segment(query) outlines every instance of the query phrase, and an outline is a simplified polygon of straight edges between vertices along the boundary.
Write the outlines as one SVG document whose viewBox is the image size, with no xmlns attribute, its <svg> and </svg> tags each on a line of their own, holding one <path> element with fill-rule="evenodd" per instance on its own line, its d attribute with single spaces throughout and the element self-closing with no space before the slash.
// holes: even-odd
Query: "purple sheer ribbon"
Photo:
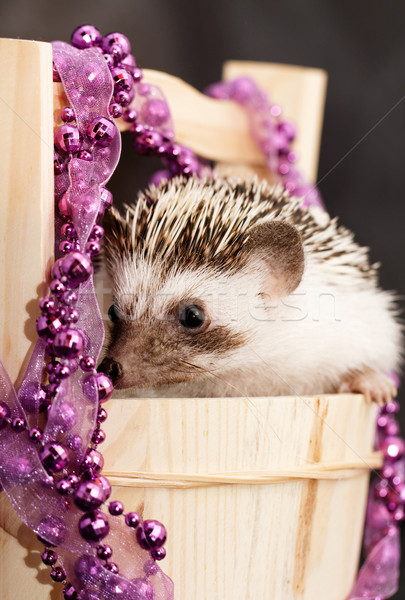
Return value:
<svg viewBox="0 0 405 600">
<path fill-rule="evenodd" d="M 121 576 L 108 571 L 94 555 L 94 546 L 81 537 L 78 530 L 78 522 L 83 513 L 56 492 L 54 482 L 42 465 L 36 448 L 26 434 L 16 434 L 10 427 L 0 430 L 0 481 L 16 512 L 24 523 L 46 541 L 57 546 L 59 560 L 70 582 L 81 591 L 80 598 L 139 600 L 139 580 L 145 577 L 144 564 L 150 558 L 148 552 L 140 548 L 135 539 L 134 531 L 126 526 L 120 518 L 109 518 L 110 532 L 104 541 L 113 547 L 115 561 L 119 564 Z M 83 138 L 83 149 L 90 149 L 90 141 L 86 136 L 87 127 L 93 119 L 102 117 L 109 118 L 108 108 L 113 90 L 111 74 L 101 52 L 97 49 L 79 50 L 63 42 L 53 42 L 54 61 L 70 104 L 75 112 L 77 126 Z M 100 210 L 103 186 L 110 178 L 118 162 L 121 148 L 120 135 L 115 126 L 115 134 L 111 143 L 107 148 L 95 145 L 92 149 L 93 161 L 71 158 L 67 171 L 56 177 L 55 185 L 56 197 L 62 197 L 76 230 L 81 250 L 83 250 Z M 44 434 L 44 443 L 54 441 L 62 442 L 70 448 L 69 472 L 77 473 L 89 444 L 96 422 L 98 400 L 96 390 L 87 387 L 84 394 L 83 384 L 86 374 L 78 368 L 62 385 L 49 411 Z M 12 418 L 21 417 L 32 427 L 38 424 L 41 382 L 45 360 L 45 343 L 40 339 L 35 348 L 18 395 L 0 362 L 0 398 L 9 406 Z M 87 341 L 85 353 L 97 360 L 101 349 L 104 337 L 103 323 L 96 299 L 92 279 L 79 287 L 77 307 L 80 316 L 77 326 L 85 335 Z M 154 600 L 173 600 L 173 583 L 158 567 L 157 574 L 148 578 L 154 589 Z M 67 404 L 74 424 L 66 428 L 62 417 Z M 130 583 L 138 579 L 138 584 Z"/>
</svg>

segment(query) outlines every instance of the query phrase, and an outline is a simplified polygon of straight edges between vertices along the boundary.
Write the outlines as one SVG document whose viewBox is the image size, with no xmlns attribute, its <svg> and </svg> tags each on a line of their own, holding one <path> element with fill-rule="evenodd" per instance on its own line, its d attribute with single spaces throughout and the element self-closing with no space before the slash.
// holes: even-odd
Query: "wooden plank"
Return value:
<svg viewBox="0 0 405 600">
<path fill-rule="evenodd" d="M 52 54 L 50 44 L 20 40 L 0 39 L 0 125 L 3 151 L 0 163 L 0 278 L 1 282 L 0 299 L 0 359 L 5 365 L 12 380 L 19 381 L 26 367 L 31 349 L 36 340 L 35 318 L 38 314 L 38 300 L 45 294 L 44 275 L 53 254 L 53 197 Z"/>
<path fill-rule="evenodd" d="M 235 164 L 263 168 L 265 164 L 263 156 L 251 136 L 246 112 L 232 101 L 219 101 L 209 98 L 178 78 L 161 72 L 144 69 L 144 80 L 161 88 L 167 98 L 172 114 L 177 141 L 188 146 L 200 155 L 222 163 Z M 254 77 L 263 88 L 272 93 L 272 97 L 285 108 L 285 115 L 296 122 L 299 132 L 298 151 L 303 154 L 299 166 L 308 177 L 315 178 L 323 111 L 323 107 L 326 84 L 326 74 L 322 70 L 263 63 L 236 63 L 230 62 L 225 64 L 224 73 L 227 78 L 237 76 L 243 73 Z M 61 84 L 54 84 L 55 126 L 59 124 L 59 110 L 68 104 Z M 121 131 L 128 129 L 129 125 L 120 119 L 119 124 Z"/>
</svg>

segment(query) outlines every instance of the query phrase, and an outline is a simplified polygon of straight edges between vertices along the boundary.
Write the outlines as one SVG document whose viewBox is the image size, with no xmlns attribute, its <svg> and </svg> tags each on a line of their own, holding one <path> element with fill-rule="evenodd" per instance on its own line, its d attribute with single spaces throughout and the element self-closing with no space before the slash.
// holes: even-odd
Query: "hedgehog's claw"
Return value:
<svg viewBox="0 0 405 600">
<path fill-rule="evenodd" d="M 345 378 L 339 388 L 339 393 L 362 393 L 368 402 L 375 402 L 380 406 L 390 403 L 397 395 L 397 390 L 392 380 L 381 372 L 369 370 L 357 371 Z"/>
</svg>

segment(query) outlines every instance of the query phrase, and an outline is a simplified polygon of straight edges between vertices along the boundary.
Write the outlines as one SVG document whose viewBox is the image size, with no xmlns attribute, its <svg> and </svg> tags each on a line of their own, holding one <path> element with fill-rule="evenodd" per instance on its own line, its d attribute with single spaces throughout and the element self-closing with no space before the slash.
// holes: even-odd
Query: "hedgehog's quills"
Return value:
<svg viewBox="0 0 405 600">
<path fill-rule="evenodd" d="M 320 211 L 301 211 L 298 200 L 292 199 L 279 188 L 270 188 L 266 183 L 178 178 L 157 188 L 150 188 L 127 210 L 124 218 L 114 211 L 106 219 L 106 262 L 114 283 L 114 306 L 110 311 L 113 322 L 107 357 L 101 364 L 114 379 L 117 388 L 133 388 L 131 395 L 198 396 L 286 395 L 328 393 L 336 391 L 343 382 L 350 391 L 364 391 L 358 383 L 359 375 L 394 370 L 399 367 L 401 334 L 392 293 L 380 291 L 377 285 L 377 265 L 369 265 L 368 249 L 355 244 L 352 234 Z M 381 392 L 384 401 L 390 395 Z"/>
</svg>

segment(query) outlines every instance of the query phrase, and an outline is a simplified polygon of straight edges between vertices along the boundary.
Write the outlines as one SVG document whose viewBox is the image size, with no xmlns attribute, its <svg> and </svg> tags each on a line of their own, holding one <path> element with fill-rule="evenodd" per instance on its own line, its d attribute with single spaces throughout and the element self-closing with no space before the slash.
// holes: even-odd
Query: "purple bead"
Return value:
<svg viewBox="0 0 405 600">
<path fill-rule="evenodd" d="M 101 423 L 105 422 L 108 416 L 107 413 L 107 412 L 103 407 L 99 409 L 97 419 L 98 422 Z"/>
<path fill-rule="evenodd" d="M 133 54 L 129 54 L 121 61 L 120 65 L 129 70 L 133 70 L 136 66 L 136 62 L 135 58 Z"/>
<path fill-rule="evenodd" d="M 74 110 L 70 107 L 65 107 L 61 112 L 61 118 L 65 123 L 69 123 L 75 120 L 75 115 Z"/>
<path fill-rule="evenodd" d="M 65 286 L 61 281 L 57 280 L 53 280 L 50 284 L 50 290 L 56 297 L 60 297 L 66 290 Z"/>
<path fill-rule="evenodd" d="M 97 547 L 97 555 L 100 559 L 104 560 L 108 560 L 112 555 L 112 547 L 106 544 L 103 544 Z"/>
<path fill-rule="evenodd" d="M 69 290 L 63 294 L 62 299 L 65 304 L 69 306 L 73 306 L 77 301 L 78 299 L 77 293 L 71 290 Z"/>
<path fill-rule="evenodd" d="M 36 324 L 37 331 L 39 336 L 46 338 L 51 338 L 63 329 L 64 325 L 61 319 L 54 315 L 49 315 L 47 316 L 43 315 L 38 318 Z"/>
<path fill-rule="evenodd" d="M 65 580 L 66 576 L 64 570 L 60 567 L 56 567 L 51 571 L 50 576 L 53 580 L 54 581 L 59 583 Z"/>
<path fill-rule="evenodd" d="M 385 432 L 387 436 L 396 436 L 399 434 L 400 430 L 399 425 L 396 421 L 392 419 L 393 420 L 389 420 L 385 429 Z"/>
<path fill-rule="evenodd" d="M 125 515 L 125 521 L 126 525 L 132 528 L 137 528 L 139 525 L 141 521 L 140 516 L 135 512 L 130 512 Z"/>
<path fill-rule="evenodd" d="M 134 147 L 136 151 L 140 154 L 146 154 L 146 155 L 155 153 L 162 144 L 163 139 L 161 134 L 157 131 L 151 130 L 145 130 L 145 132 L 137 136 L 134 143 Z"/>
<path fill-rule="evenodd" d="M 57 356 L 71 359 L 80 355 L 84 347 L 84 338 L 82 332 L 77 329 L 70 329 L 70 328 L 56 334 L 53 344 L 54 351 Z"/>
<path fill-rule="evenodd" d="M 56 442 L 47 443 L 39 452 L 39 457 L 45 469 L 50 473 L 55 473 L 60 471 L 64 469 L 67 465 L 69 461 L 69 455 L 67 449 L 61 444 Z"/>
<path fill-rule="evenodd" d="M 117 58 L 121 60 L 128 56 L 131 52 L 131 48 L 129 40 L 124 34 L 118 32 L 114 32 L 109 34 L 102 39 L 102 48 L 108 52 L 113 53 Z"/>
<path fill-rule="evenodd" d="M 405 443 L 403 439 L 399 437 L 395 436 L 391 436 L 383 440 L 380 447 L 385 459 L 389 461 L 396 461 L 404 456 L 405 450 Z"/>
<path fill-rule="evenodd" d="M 99 240 L 101 240 L 102 239 L 104 235 L 104 231 L 103 227 L 99 225 L 95 225 L 92 230 L 90 235 L 90 239 Z"/>
<path fill-rule="evenodd" d="M 90 162 L 93 160 L 93 154 L 87 150 L 81 150 L 78 155 L 78 158 L 85 161 Z"/>
<path fill-rule="evenodd" d="M 153 520 L 147 520 L 142 523 L 142 525 L 137 529 L 136 534 L 137 540 L 140 546 L 145 549 L 150 550 L 154 550 L 161 547 L 165 542 L 167 538 L 167 533 L 165 528 L 160 522 Z"/>
<path fill-rule="evenodd" d="M 154 589 L 151 583 L 145 578 L 137 578 L 131 581 L 134 586 L 135 586 L 137 595 L 136 598 L 140 600 L 154 600 Z"/>
<path fill-rule="evenodd" d="M 109 109 L 109 114 L 114 118 L 118 118 L 122 116 L 123 110 L 122 106 L 118 103 L 114 102 L 109 105 L 108 111 Z"/>
<path fill-rule="evenodd" d="M 113 384 L 112 383 L 108 376 L 103 373 L 99 373 L 88 376 L 85 380 L 83 384 L 83 391 L 89 398 L 93 398 L 96 391 L 98 399 L 101 403 L 105 402 L 109 400 L 114 390 Z"/>
<path fill-rule="evenodd" d="M 108 509 L 110 514 L 113 516 L 118 516 L 124 513 L 124 506 L 122 502 L 118 501 L 112 501 L 114 502 L 110 502 Z"/>
<path fill-rule="evenodd" d="M 158 566 L 154 560 L 149 559 L 144 563 L 143 568 L 144 571 L 147 576 L 152 576 L 156 575 L 159 570 Z"/>
<path fill-rule="evenodd" d="M 123 90 L 119 90 L 115 95 L 115 97 L 116 103 L 120 106 L 121 110 L 121 116 L 123 112 L 123 107 L 128 106 L 132 100 L 133 94 L 130 93 Z"/>
<path fill-rule="evenodd" d="M 97 45 L 101 42 L 102 38 L 100 31 L 91 25 L 82 25 L 74 30 L 71 37 L 71 44 L 75 47 L 79 49 L 84 49 L 93 46 Z"/>
<path fill-rule="evenodd" d="M 105 496 L 103 488 L 99 485 L 93 481 L 86 481 L 81 483 L 74 493 L 73 498 L 76 505 L 79 508 L 84 511 L 92 510 L 98 508 L 105 500 Z"/>
<path fill-rule="evenodd" d="M 101 511 L 96 510 L 84 514 L 79 521 L 79 531 L 81 536 L 88 541 L 98 541 L 106 537 L 109 531 L 109 527 L 107 518 Z"/>
<path fill-rule="evenodd" d="M 115 92 L 120 90 L 124 91 L 129 92 L 132 88 L 133 81 L 131 76 L 125 69 L 118 67 L 112 69 L 111 74 L 113 79 Z"/>
<path fill-rule="evenodd" d="M 98 445 L 104 442 L 106 438 L 106 435 L 104 431 L 100 429 L 95 431 L 94 432 L 92 436 L 92 442 L 97 445 Z"/>
<path fill-rule="evenodd" d="M 8 405 L 3 402 L 0 402 L 0 430 L 4 428 L 8 424 L 8 420 L 10 417 L 11 413 L 9 408 Z"/>
<path fill-rule="evenodd" d="M 73 288 L 77 288 L 81 284 L 88 280 L 93 271 L 90 259 L 83 253 L 75 251 L 67 255 L 58 261 L 57 269 L 58 267 L 63 275 L 66 276 L 69 286 Z"/>
<path fill-rule="evenodd" d="M 61 495 L 68 495 L 72 490 L 72 486 L 68 479 L 61 479 L 61 480 L 57 482 L 56 486 L 57 492 Z"/>
<path fill-rule="evenodd" d="M 32 428 L 29 432 L 29 439 L 33 442 L 41 442 L 43 437 L 43 432 L 38 428 Z"/>
<path fill-rule="evenodd" d="M 72 309 L 68 311 L 64 320 L 68 323 L 77 323 L 80 317 L 79 312 L 76 310 L 78 309 Z"/>
<path fill-rule="evenodd" d="M 63 592 L 64 596 L 64 600 L 77 600 L 78 596 L 77 592 L 76 590 L 72 584 L 68 583 L 64 588 Z"/>
<path fill-rule="evenodd" d="M 100 452 L 94 449 L 92 449 L 88 452 L 87 456 L 89 456 L 91 460 L 92 464 L 92 468 L 94 472 L 98 474 L 102 471 L 104 464 L 104 459 Z"/>
<path fill-rule="evenodd" d="M 66 528 L 64 524 L 57 516 L 49 515 L 43 519 L 38 526 L 37 534 L 40 540 L 46 545 L 57 546 L 61 545 L 64 541 L 66 536 Z"/>
<path fill-rule="evenodd" d="M 89 372 L 94 370 L 95 368 L 95 360 L 90 356 L 84 356 L 80 359 L 79 364 L 82 370 L 85 371 Z"/>
<path fill-rule="evenodd" d="M 278 131 L 286 136 L 287 140 L 291 142 L 295 139 L 296 135 L 296 128 L 294 124 L 292 122 L 284 120 L 285 121 L 281 121 L 278 125 Z"/>
<path fill-rule="evenodd" d="M 91 141 L 100 146 L 105 147 L 109 145 L 112 141 L 115 136 L 116 132 L 116 128 L 113 122 L 108 119 L 104 117 L 98 117 L 93 119 L 89 125 L 87 130 L 87 134 Z"/>
<path fill-rule="evenodd" d="M 123 120 L 126 122 L 130 123 L 134 123 L 138 117 L 138 115 L 137 111 L 133 108 L 129 108 L 125 110 L 123 114 Z"/>
<path fill-rule="evenodd" d="M 132 70 L 132 76 L 135 83 L 139 83 L 142 80 L 143 76 L 142 72 L 140 68 L 137 67 Z"/>
<path fill-rule="evenodd" d="M 67 254 L 72 251 L 72 245 L 69 241 L 65 240 L 63 240 L 59 245 L 59 249 L 62 254 Z"/>
<path fill-rule="evenodd" d="M 85 246 L 85 251 L 92 257 L 96 256 L 100 253 L 101 249 L 100 243 L 94 240 L 90 240 L 92 241 L 87 242 Z"/>
<path fill-rule="evenodd" d="M 392 401 L 384 407 L 385 412 L 388 414 L 394 414 L 398 412 L 400 407 L 399 408 L 399 403 L 396 401 L 394 400 Z"/>
<path fill-rule="evenodd" d="M 79 580 L 84 583 L 91 581 L 97 581 L 99 577 L 102 572 L 102 565 L 96 557 L 92 555 L 81 555 L 76 561 L 74 565 L 74 570 L 75 574 Z"/>
<path fill-rule="evenodd" d="M 55 145 L 63 152 L 70 153 L 74 153 L 80 150 L 82 141 L 81 136 L 77 127 L 71 125 L 65 124 L 56 129 L 54 139 L 55 137 Z"/>
<path fill-rule="evenodd" d="M 55 301 L 52 299 L 48 297 L 43 297 L 45 298 L 42 298 L 39 304 L 41 310 L 45 313 L 50 313 L 55 307 Z"/>
<path fill-rule="evenodd" d="M 26 430 L 27 426 L 26 421 L 22 418 L 17 417 L 12 420 L 11 426 L 13 430 L 17 433 L 20 433 Z"/>
<path fill-rule="evenodd" d="M 141 108 L 140 114 L 145 124 L 151 127 L 157 127 L 161 126 L 169 120 L 170 114 L 168 106 L 165 100 L 152 98 L 145 101 Z"/>
<path fill-rule="evenodd" d="M 58 555 L 52 550 L 51 549 L 47 549 L 41 556 L 42 562 L 46 565 L 50 566 L 54 565 L 57 561 L 58 559 Z"/>
<path fill-rule="evenodd" d="M 53 417 L 53 424 L 63 431 L 71 430 L 77 421 L 77 411 L 74 405 L 65 401 L 58 406 L 58 411 Z"/>
<path fill-rule="evenodd" d="M 160 547 L 160 548 L 151 551 L 151 556 L 157 561 L 163 560 L 164 559 L 166 555 L 166 551 L 164 547 Z"/>
<path fill-rule="evenodd" d="M 111 493 L 111 486 L 108 480 L 108 479 L 101 475 L 98 475 L 94 480 L 97 484 L 101 485 L 104 491 L 106 500 L 110 497 Z"/>
<path fill-rule="evenodd" d="M 107 568 L 111 573 L 115 574 L 117 574 L 119 573 L 119 569 L 117 564 L 112 562 L 111 562 L 105 565 L 106 570 Z"/>
</svg>

